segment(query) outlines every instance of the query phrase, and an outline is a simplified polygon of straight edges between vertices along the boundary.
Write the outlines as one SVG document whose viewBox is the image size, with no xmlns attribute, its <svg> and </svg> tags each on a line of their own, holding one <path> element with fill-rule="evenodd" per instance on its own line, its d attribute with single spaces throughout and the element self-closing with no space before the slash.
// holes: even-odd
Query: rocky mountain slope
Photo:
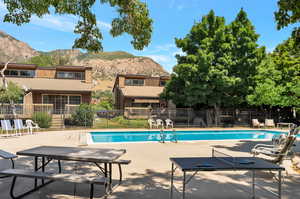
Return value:
<svg viewBox="0 0 300 199">
<path fill-rule="evenodd" d="M 39 53 L 27 44 L 21 41 L 20 41 L 9 35 L 4 32 L 0 31 L 0 62 L 5 62 L 9 60 L 11 60 L 15 62 L 21 62 L 34 56 L 40 55 L 39 54 Z"/>
<path fill-rule="evenodd" d="M 56 50 L 48 52 L 42 52 L 35 50 L 25 43 L 16 39 L 5 33 L 0 31 L 0 62 L 7 62 L 11 57 L 13 62 L 24 63 L 34 63 L 41 66 L 70 65 L 76 65 L 89 66 L 93 67 L 93 76 L 95 87 L 95 89 L 106 90 L 111 88 L 115 77 L 118 74 L 135 74 L 158 75 L 168 75 L 168 73 L 164 70 L 162 66 L 157 63 L 150 58 L 146 57 L 138 57 L 123 51 L 92 53 L 84 53 L 76 49 Z"/>
</svg>

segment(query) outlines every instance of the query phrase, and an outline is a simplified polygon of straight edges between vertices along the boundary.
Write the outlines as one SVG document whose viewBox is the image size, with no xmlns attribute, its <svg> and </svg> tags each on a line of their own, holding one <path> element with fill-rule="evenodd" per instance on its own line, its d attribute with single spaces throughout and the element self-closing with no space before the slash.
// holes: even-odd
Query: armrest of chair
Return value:
<svg viewBox="0 0 300 199">
<path fill-rule="evenodd" d="M 252 150 L 260 147 L 270 148 L 274 148 L 274 145 L 260 144 L 255 145 L 252 149 Z"/>
</svg>

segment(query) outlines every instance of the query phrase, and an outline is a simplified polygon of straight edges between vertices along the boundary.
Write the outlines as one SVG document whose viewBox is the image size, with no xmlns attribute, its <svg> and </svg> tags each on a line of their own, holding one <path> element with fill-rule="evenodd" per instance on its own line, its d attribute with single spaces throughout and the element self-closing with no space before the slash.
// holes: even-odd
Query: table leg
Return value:
<svg viewBox="0 0 300 199">
<path fill-rule="evenodd" d="M 42 160 L 42 172 L 45 172 L 45 158 L 43 155 Z M 44 179 L 42 179 L 42 183 L 44 186 Z"/>
<path fill-rule="evenodd" d="M 59 161 L 58 159 L 58 163 L 59 173 L 61 173 L 62 172 L 61 163 L 60 159 Z"/>
<path fill-rule="evenodd" d="M 172 163 L 171 168 L 171 180 L 170 195 L 170 199 L 174 198 L 173 197 L 173 185 L 174 171 L 174 163 Z"/>
<path fill-rule="evenodd" d="M 280 169 L 278 172 L 278 198 L 281 199 L 281 193 L 282 189 L 281 191 L 282 181 L 282 172 Z"/>
<path fill-rule="evenodd" d="M 34 161 L 34 171 L 37 171 L 38 169 L 38 158 L 39 157 L 35 156 Z M 35 178 L 34 185 L 35 188 L 37 188 L 37 178 Z"/>
<path fill-rule="evenodd" d="M 183 171 L 183 182 L 182 195 L 182 199 L 185 199 L 185 192 L 186 186 L 185 188 L 186 182 L 186 173 L 187 172 Z"/>
<path fill-rule="evenodd" d="M 253 170 L 252 173 L 252 199 L 255 199 L 255 170 Z"/>
<path fill-rule="evenodd" d="M 109 163 L 109 172 L 108 170 L 109 174 L 109 188 L 111 192 L 112 190 L 112 163 Z"/>
<path fill-rule="evenodd" d="M 108 174 L 107 167 L 107 163 L 104 163 L 104 176 L 107 180 Z M 107 184 L 105 184 L 105 190 L 107 190 Z M 110 185 L 109 184 L 109 186 L 110 186 Z"/>
</svg>

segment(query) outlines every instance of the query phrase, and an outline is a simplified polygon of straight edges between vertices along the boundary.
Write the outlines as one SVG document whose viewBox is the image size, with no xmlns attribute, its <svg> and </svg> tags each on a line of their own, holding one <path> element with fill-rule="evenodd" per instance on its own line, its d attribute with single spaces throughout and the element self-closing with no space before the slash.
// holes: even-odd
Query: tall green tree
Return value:
<svg viewBox="0 0 300 199">
<path fill-rule="evenodd" d="M 277 4 L 278 4 L 279 9 L 275 13 L 275 18 L 277 22 L 277 29 L 279 29 L 279 30 L 291 24 L 296 24 L 300 22 L 300 1 L 298 0 L 279 0 Z M 295 27 L 293 32 L 292 35 L 295 41 L 297 41 L 295 43 L 298 47 L 300 44 L 300 27 Z"/>
<path fill-rule="evenodd" d="M 241 104 L 246 103 L 246 96 L 252 92 L 254 85 L 254 81 L 253 79 L 256 74 L 256 68 L 262 61 L 265 57 L 265 47 L 260 47 L 257 43 L 259 36 L 255 31 L 255 29 L 250 20 L 248 19 L 247 14 L 242 8 L 236 18 L 229 26 L 233 40 L 231 49 L 232 53 L 232 57 L 233 63 L 231 67 L 231 74 L 240 79 L 240 80 L 234 89 L 234 95 L 237 95 L 236 100 L 236 104 Z"/>
<path fill-rule="evenodd" d="M 254 92 L 248 96 L 248 100 L 250 104 L 257 105 L 279 106 L 282 107 L 299 107 L 300 105 L 299 93 L 300 87 L 300 62 L 299 49 L 295 48 L 295 42 L 293 38 L 288 39 L 288 40 L 277 46 L 273 53 L 271 53 L 268 57 L 258 68 L 258 73 L 255 78 L 256 84 Z"/>
<path fill-rule="evenodd" d="M 236 19 L 230 24 L 226 26 L 224 17 L 215 16 L 214 12 L 210 11 L 208 15 L 203 17 L 201 21 L 193 26 L 190 32 L 182 39 L 176 39 L 177 48 L 181 48 L 185 55 L 181 56 L 177 55 L 177 64 L 174 68 L 171 79 L 167 84 L 162 97 L 170 99 L 177 105 L 190 106 L 195 106 L 200 104 L 214 107 L 215 113 L 215 123 L 218 125 L 220 107 L 236 106 L 246 101 L 246 96 L 250 91 L 252 77 L 255 73 L 256 65 L 261 61 L 264 56 L 264 48 L 259 49 L 256 43 L 258 36 L 255 31 L 245 12 L 241 10 Z"/>
<path fill-rule="evenodd" d="M 102 50 L 102 46 L 101 41 L 103 37 L 97 24 L 96 16 L 93 12 L 93 7 L 97 1 L 95 0 L 37 0 L 4 0 L 4 4 L 6 5 L 8 12 L 4 17 L 4 22 L 8 22 L 20 25 L 30 22 L 32 14 L 42 18 L 45 14 L 50 14 L 50 10 L 54 10 L 55 14 L 70 14 L 79 17 L 79 20 L 74 30 L 74 33 L 79 34 L 81 38 L 77 38 L 74 43 L 73 48 L 81 48 L 90 51 L 98 51 Z M 115 37 L 125 33 L 127 33 L 133 37 L 131 43 L 135 49 L 141 50 L 150 43 L 152 28 L 152 20 L 149 16 L 149 12 L 145 3 L 144 3 L 139 0 L 99 0 L 100 4 L 108 4 L 116 9 L 119 15 L 111 22 L 112 28 L 110 31 L 111 35 Z"/>
</svg>

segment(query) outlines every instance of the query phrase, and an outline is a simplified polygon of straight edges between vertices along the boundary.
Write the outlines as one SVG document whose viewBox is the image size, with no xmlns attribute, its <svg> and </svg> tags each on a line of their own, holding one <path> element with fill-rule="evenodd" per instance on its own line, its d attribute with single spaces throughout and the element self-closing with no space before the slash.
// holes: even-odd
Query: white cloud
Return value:
<svg viewBox="0 0 300 199">
<path fill-rule="evenodd" d="M 97 25 L 101 28 L 99 29 L 102 29 L 109 31 L 112 27 L 111 24 L 101 21 L 97 21 Z"/>
<path fill-rule="evenodd" d="M 6 11 L 7 10 L 5 5 L 3 1 L 0 1 L 0 10 L 2 11 Z"/>
<path fill-rule="evenodd" d="M 187 54 L 184 52 L 180 49 L 181 50 L 179 50 L 175 52 L 174 51 L 172 55 L 175 57 L 177 55 L 182 55 L 180 56 Z"/>
<path fill-rule="evenodd" d="M 47 15 L 46 15 L 45 15 L 41 18 L 40 18 L 36 16 L 32 16 L 31 21 L 30 23 L 36 25 L 43 27 L 49 28 L 51 29 L 60 31 L 65 32 L 73 32 L 76 22 L 75 18 L 74 17 L 66 16 Z"/>
<path fill-rule="evenodd" d="M 275 47 L 267 47 L 266 49 L 267 53 L 270 53 L 274 51 Z"/>
<path fill-rule="evenodd" d="M 162 63 L 167 63 L 171 61 L 172 61 L 171 57 L 170 57 L 166 55 L 146 55 L 144 56 L 149 57 L 151 58 L 157 62 Z"/>
</svg>

